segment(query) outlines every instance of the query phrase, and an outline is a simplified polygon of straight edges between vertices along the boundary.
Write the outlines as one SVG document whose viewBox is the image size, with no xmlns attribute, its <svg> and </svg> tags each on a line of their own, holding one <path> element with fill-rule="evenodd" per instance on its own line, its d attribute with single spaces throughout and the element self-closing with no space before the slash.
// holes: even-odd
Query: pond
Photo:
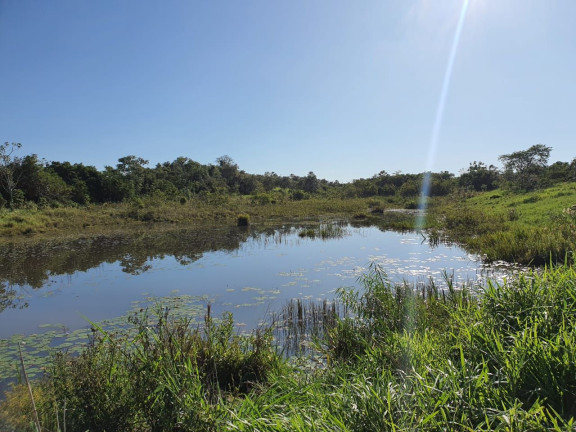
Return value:
<svg viewBox="0 0 576 432">
<path fill-rule="evenodd" d="M 239 329 L 253 329 L 272 311 L 278 310 L 290 299 L 333 299 L 337 288 L 356 285 L 357 279 L 373 263 L 380 265 L 392 281 L 422 283 L 432 278 L 440 285 L 445 284 L 444 275 L 449 275 L 457 284 L 481 282 L 486 277 L 501 278 L 505 273 L 486 267 L 478 257 L 453 244 L 442 243 L 431 245 L 422 234 L 414 232 L 401 233 L 347 222 L 333 222 L 267 227 L 233 227 L 177 229 L 135 232 L 112 237 L 100 236 L 64 241 L 52 241 L 29 245 L 11 244 L 0 249 L 0 381 L 12 377 L 17 373 L 18 341 L 26 341 L 25 354 L 32 375 L 40 373 L 42 361 L 52 346 L 60 346 L 73 351 L 86 342 L 91 321 L 110 327 L 120 324 L 120 317 L 159 302 L 182 312 L 201 315 L 207 304 L 211 304 L 214 315 L 231 310 Z"/>
</svg>

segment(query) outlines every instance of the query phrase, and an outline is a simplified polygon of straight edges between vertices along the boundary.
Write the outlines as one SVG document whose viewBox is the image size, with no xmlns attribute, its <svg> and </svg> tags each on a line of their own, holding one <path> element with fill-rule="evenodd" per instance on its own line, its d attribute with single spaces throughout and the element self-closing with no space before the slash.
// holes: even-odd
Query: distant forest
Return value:
<svg viewBox="0 0 576 432">
<path fill-rule="evenodd" d="M 148 167 L 148 161 L 133 155 L 121 157 L 115 167 L 106 166 L 104 170 L 78 163 L 44 161 L 34 154 L 20 157 L 21 144 L 5 142 L 0 148 L 0 207 L 13 209 L 29 206 L 74 206 L 119 202 L 152 196 L 168 200 L 180 200 L 216 196 L 225 194 L 250 195 L 263 204 L 274 201 L 277 197 L 294 200 L 308 199 L 313 196 L 339 197 L 344 198 L 376 196 L 410 198 L 419 196 L 424 175 L 430 176 L 429 196 L 445 196 L 457 190 L 487 191 L 502 187 L 522 191 L 545 187 L 559 182 L 576 181 L 576 157 L 572 161 L 548 164 L 551 148 L 541 144 L 499 157 L 503 165 L 502 169 L 476 161 L 456 176 L 449 172 L 410 174 L 380 172 L 372 177 L 354 180 L 348 183 L 333 182 L 318 178 L 312 171 L 305 176 L 282 176 L 272 172 L 261 174 L 247 174 L 228 156 L 219 157 L 214 164 L 204 165 L 186 157 Z"/>
</svg>

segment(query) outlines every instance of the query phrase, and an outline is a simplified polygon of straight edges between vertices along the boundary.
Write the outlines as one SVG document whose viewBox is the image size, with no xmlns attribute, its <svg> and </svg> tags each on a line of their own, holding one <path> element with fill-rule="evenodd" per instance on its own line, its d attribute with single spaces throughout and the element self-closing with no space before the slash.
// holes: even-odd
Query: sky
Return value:
<svg viewBox="0 0 576 432">
<path fill-rule="evenodd" d="M 21 142 L 21 155 L 36 154 L 47 161 L 81 163 L 98 167 L 115 166 L 119 157 L 135 155 L 150 161 L 150 166 L 184 156 L 206 165 L 227 154 L 246 172 L 306 175 L 311 170 L 320 178 L 344 182 L 370 177 L 382 171 L 410 173 L 448 171 L 457 174 L 475 160 L 501 167 L 498 156 L 541 144 L 552 147 L 550 163 L 576 158 L 576 0 L 289 0 L 0 0 L 0 142 Z"/>
</svg>

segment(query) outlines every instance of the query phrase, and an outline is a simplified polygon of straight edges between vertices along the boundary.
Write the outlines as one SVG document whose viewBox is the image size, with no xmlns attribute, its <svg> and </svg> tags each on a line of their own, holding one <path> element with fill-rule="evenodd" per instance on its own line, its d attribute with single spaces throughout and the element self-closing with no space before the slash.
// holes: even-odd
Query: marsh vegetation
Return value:
<svg viewBox="0 0 576 432">
<path fill-rule="evenodd" d="M 330 430 L 458 430 L 571 430 L 576 407 L 575 359 L 576 297 L 572 263 L 524 275 L 501 284 L 490 283 L 478 293 L 452 284 L 446 292 L 429 285 L 422 289 L 390 283 L 377 267 L 362 276 L 363 291 L 339 291 L 339 301 L 348 312 L 343 315 L 331 307 L 294 304 L 286 310 L 298 322 L 304 319 L 304 307 L 311 311 L 306 320 L 318 329 L 311 342 L 323 360 L 318 368 L 303 357 L 300 364 L 283 358 L 272 338 L 273 327 L 262 328 L 242 337 L 235 332 L 229 314 L 216 321 L 207 310 L 202 324 L 170 316 L 170 311 L 141 312 L 133 315 L 131 337 L 95 328 L 89 346 L 80 356 L 56 355 L 44 379 L 35 383 L 35 401 L 43 428 L 56 431 L 66 421 L 67 430 Z M 30 397 L 23 386 L 14 386 L 1 408 L 5 427 L 27 430 L 31 421 L 21 413 L 31 412 Z"/>
<path fill-rule="evenodd" d="M 289 238 L 317 245 L 332 238 L 344 243 L 355 228 L 377 226 L 381 230 L 412 230 L 418 217 L 426 216 L 417 237 L 428 245 L 459 244 L 485 261 L 533 266 L 499 278 L 465 281 L 445 276 L 442 283 L 422 272 L 419 280 L 401 281 L 377 265 L 349 273 L 359 280 L 329 297 L 302 295 L 308 287 L 300 271 L 286 272 L 302 289 L 257 318 L 256 324 L 239 328 L 240 307 L 233 316 L 209 295 L 198 299 L 183 293 L 165 293 L 165 303 L 137 302 L 120 321 L 94 321 L 79 333 L 49 329 L 63 343 L 57 351 L 52 343 L 38 343 L 34 350 L 48 360 L 41 367 L 24 364 L 34 378 L 31 396 L 24 383 L 10 385 L 0 406 L 0 427 L 4 430 L 35 430 L 32 403 L 34 399 L 42 430 L 151 430 L 344 430 L 572 430 L 576 407 L 576 279 L 574 254 L 576 243 L 576 161 L 547 164 L 550 148 L 539 145 L 500 157 L 504 170 L 475 161 L 457 177 L 449 173 L 432 173 L 428 196 L 419 198 L 423 174 L 382 173 L 342 185 L 318 179 L 311 171 L 306 177 L 246 174 L 228 157 L 218 158 L 217 164 L 205 166 L 184 158 L 149 169 L 143 159 L 130 155 L 103 173 L 80 164 L 41 163 L 34 156 L 4 159 L 4 183 L 0 228 L 4 244 L 0 251 L 2 309 L 6 313 L 29 306 L 17 287 L 41 288 L 51 278 L 114 263 L 130 276 L 149 272 L 152 261 L 170 255 L 186 268 L 211 251 L 236 251 L 248 238 L 280 244 Z M 225 287 L 228 297 L 252 294 L 257 304 L 279 296 L 276 287 Z M 16 340 L 9 339 L 12 347 L 1 359 L 13 363 L 17 357 Z M 198 232 L 221 233 L 200 238 Z M 3 151 L 17 150 L 5 144 Z"/>
</svg>

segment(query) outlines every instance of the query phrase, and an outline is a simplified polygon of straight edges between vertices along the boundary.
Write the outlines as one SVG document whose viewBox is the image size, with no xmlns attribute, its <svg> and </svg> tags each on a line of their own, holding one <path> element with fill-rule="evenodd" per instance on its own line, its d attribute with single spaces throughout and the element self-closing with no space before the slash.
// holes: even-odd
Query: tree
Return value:
<svg viewBox="0 0 576 432">
<path fill-rule="evenodd" d="M 230 191 L 235 191 L 238 181 L 239 171 L 239 167 L 233 160 L 230 156 L 226 155 L 220 157 L 216 160 L 219 168 L 221 177 L 224 179 Z"/>
<path fill-rule="evenodd" d="M 118 159 L 118 163 L 116 169 L 130 184 L 132 188 L 130 195 L 141 195 L 144 183 L 146 170 L 145 166 L 149 163 L 149 161 L 133 155 L 129 155 Z"/>
<path fill-rule="evenodd" d="M 531 190 L 539 186 L 541 182 L 541 175 L 546 167 L 552 148 L 542 144 L 538 144 L 532 146 L 526 150 L 514 152 L 510 154 L 502 155 L 498 158 L 504 165 L 505 170 L 504 173 L 506 179 L 513 185 L 523 190 Z"/>
<path fill-rule="evenodd" d="M 431 177 L 431 181 L 429 193 L 429 196 L 443 196 L 447 195 L 452 191 L 454 183 L 453 178 L 453 174 L 447 171 L 443 171 L 439 173 L 432 173 Z"/>
<path fill-rule="evenodd" d="M 477 162 L 475 161 L 469 165 L 468 171 L 462 172 L 458 180 L 461 187 L 476 190 L 474 191 L 491 190 L 496 189 L 500 174 L 495 166 L 491 165 L 487 166 L 482 162 Z"/>
<path fill-rule="evenodd" d="M 318 191 L 320 187 L 320 183 L 316 176 L 314 172 L 310 171 L 306 177 L 303 180 L 302 188 L 305 192 L 314 193 Z"/>
<path fill-rule="evenodd" d="M 550 165 L 546 168 L 545 175 L 547 181 L 551 184 L 568 181 L 572 181 L 573 178 L 569 162 L 563 162 L 559 161 Z"/>
<path fill-rule="evenodd" d="M 53 162 L 46 168 L 55 173 L 65 181 L 67 185 L 72 186 L 71 199 L 80 204 L 86 204 L 90 202 L 104 202 L 102 179 L 103 175 L 93 166 L 86 166 L 82 164 L 70 164 L 70 162 Z"/>
<path fill-rule="evenodd" d="M 38 159 L 38 155 L 32 154 L 26 156 L 20 160 L 15 172 L 19 180 L 19 188 L 24 194 L 24 198 L 28 201 L 39 203 L 43 202 L 46 203 L 58 201 L 63 202 L 67 202 L 70 196 L 71 189 L 59 175 L 53 171 L 45 168 L 45 163 Z"/>
<path fill-rule="evenodd" d="M 102 175 L 102 194 L 104 202 L 120 202 L 126 199 L 132 198 L 134 195 L 134 191 L 133 184 L 129 181 L 117 170 L 107 165 Z"/>
<path fill-rule="evenodd" d="M 8 204 L 11 208 L 14 200 L 14 193 L 18 185 L 18 179 L 15 173 L 19 160 L 20 159 L 12 156 L 13 153 L 21 148 L 21 144 L 12 142 L 12 143 L 6 142 L 0 146 L 0 185 L 7 196 Z"/>
</svg>

